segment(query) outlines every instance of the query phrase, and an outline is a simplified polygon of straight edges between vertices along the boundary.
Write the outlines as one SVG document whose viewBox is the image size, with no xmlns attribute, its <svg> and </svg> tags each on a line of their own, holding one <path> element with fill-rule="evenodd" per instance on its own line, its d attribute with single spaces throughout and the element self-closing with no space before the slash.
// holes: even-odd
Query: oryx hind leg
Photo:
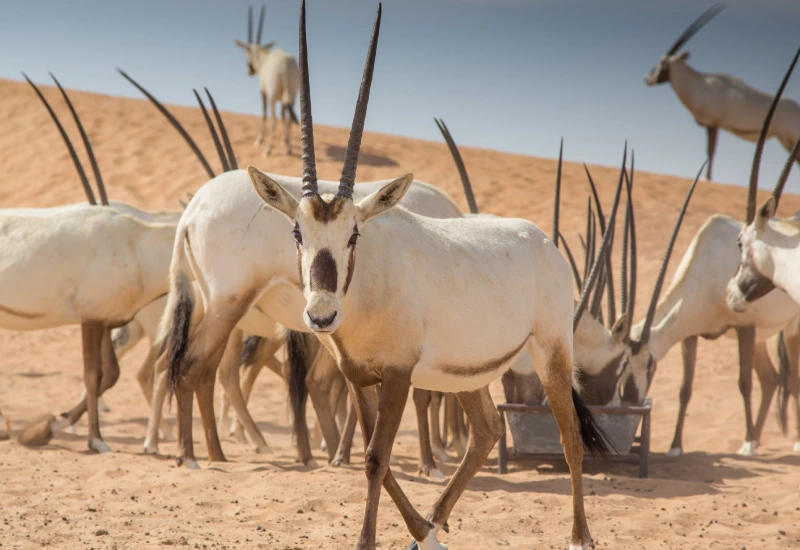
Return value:
<svg viewBox="0 0 800 550">
<path fill-rule="evenodd" d="M 267 144 L 262 154 L 262 156 L 266 157 L 271 153 L 273 144 L 274 135 L 278 117 L 276 107 L 276 101 L 271 100 L 269 101 L 270 105 L 271 115 L 269 122 L 269 133 L 267 139 Z"/>
<path fill-rule="evenodd" d="M 431 401 L 431 391 L 414 388 L 413 393 L 413 400 L 415 405 L 417 420 L 419 437 L 420 455 L 420 462 L 419 469 L 422 474 L 440 479 L 444 479 L 445 476 L 437 466 L 432 453 L 431 442 L 430 428 L 427 415 L 429 406 Z"/>
<path fill-rule="evenodd" d="M 666 452 L 667 456 L 679 456 L 683 454 L 682 437 L 686 413 L 692 395 L 693 383 L 695 372 L 698 339 L 696 335 L 683 340 L 681 344 L 682 349 L 683 373 L 679 397 L 680 401 L 677 421 L 673 440 L 669 450 Z"/>
<path fill-rule="evenodd" d="M 352 446 L 355 432 L 356 424 L 358 420 L 356 410 L 351 398 L 340 441 L 334 457 L 330 464 L 336 467 L 349 465 Z"/>
<path fill-rule="evenodd" d="M 561 443 L 570 472 L 573 506 L 573 525 L 571 537 L 570 550 L 585 550 L 594 546 L 585 516 L 583 492 L 582 465 L 584 450 L 581 432 L 582 420 L 578 415 L 576 399 L 577 394 L 573 389 L 573 364 L 571 350 L 563 342 L 550 343 L 544 362 L 534 361 L 534 365 L 542 383 L 551 408 L 559 428 Z M 534 342 L 530 342 L 529 349 L 532 358 L 542 357 L 542 349 Z M 589 415 L 586 421 L 590 423 L 590 413 L 586 410 L 583 414 Z"/>
<path fill-rule="evenodd" d="M 445 444 L 441 432 L 442 427 L 440 421 L 440 417 L 441 405 L 444 398 L 444 393 L 435 391 L 431 393 L 431 401 L 429 407 L 430 428 L 432 453 L 436 459 L 442 462 L 448 462 L 450 458 L 445 451 Z"/>
<path fill-rule="evenodd" d="M 758 445 L 760 442 L 761 436 L 775 391 L 778 386 L 778 373 L 774 368 L 767 351 L 767 342 L 763 341 L 755 343 L 753 354 L 753 366 L 758 377 L 761 390 L 761 399 L 754 427 L 754 439 Z"/>
<path fill-rule="evenodd" d="M 99 321 L 90 321 L 82 323 L 82 334 L 84 365 L 84 379 L 87 395 L 86 406 L 88 410 L 89 429 L 88 440 L 89 448 L 97 452 L 106 452 L 110 450 L 107 445 L 103 442 L 99 427 L 98 398 L 101 392 L 101 386 L 103 375 L 103 361 L 106 355 L 103 351 L 105 334 L 108 332 L 109 338 L 108 344 L 110 349 L 110 332 L 107 331 L 103 323 Z"/>
</svg>

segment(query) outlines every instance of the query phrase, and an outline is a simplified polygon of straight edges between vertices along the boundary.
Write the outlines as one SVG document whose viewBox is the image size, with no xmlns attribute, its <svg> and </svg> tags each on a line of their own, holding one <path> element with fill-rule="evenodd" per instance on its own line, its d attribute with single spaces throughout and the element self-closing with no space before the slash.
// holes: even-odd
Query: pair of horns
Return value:
<svg viewBox="0 0 800 550">
<path fill-rule="evenodd" d="M 360 149 L 372 80 L 379 36 L 382 7 L 379 3 L 371 38 L 359 93 L 337 194 L 347 199 L 352 198 Z M 299 93 L 300 97 L 301 123 L 302 186 L 303 197 L 312 197 L 318 194 L 318 184 L 315 157 L 310 93 L 306 31 L 306 17 L 305 0 L 303 0 L 301 7 L 299 35 L 299 68 L 301 80 Z"/>
<path fill-rule="evenodd" d="M 257 32 L 256 43 L 260 45 L 265 15 L 265 7 L 266 6 L 262 5 L 260 13 L 258 28 Z M 253 43 L 253 6 L 251 5 L 248 9 L 248 43 Z"/>
<path fill-rule="evenodd" d="M 203 102 L 196 90 L 193 91 L 202 111 L 216 148 L 222 167 L 223 172 L 238 169 L 238 164 L 232 146 L 222 119 L 214 100 L 208 89 L 204 88 L 219 128 L 219 135 L 214 127 Z M 206 158 L 189 134 L 171 113 L 151 94 L 142 86 L 122 70 L 117 68 L 118 72 L 128 81 L 145 95 L 148 99 L 170 123 L 184 139 L 195 154 L 210 178 L 216 176 Z"/>
<path fill-rule="evenodd" d="M 67 147 L 80 178 L 89 203 L 93 205 L 97 204 L 94 194 L 83 167 L 69 138 L 57 116 L 44 96 L 37 86 L 29 78 L 23 71 L 22 75 L 32 87 L 45 106 L 58 129 Z M 67 94 L 53 74 L 48 73 L 56 84 L 69 108 L 81 136 L 91 164 L 102 205 L 108 205 L 108 200 L 103 180 L 90 142 L 77 113 Z"/>
<path fill-rule="evenodd" d="M 751 224 L 755 218 L 756 206 L 756 197 L 761 157 L 771 121 L 784 90 L 800 56 L 800 49 L 798 49 L 773 99 L 762 127 L 756 146 L 748 190 L 746 213 L 746 225 Z M 795 144 L 784 166 L 772 195 L 775 201 L 776 209 L 785 184 L 791 171 L 792 166 L 800 148 L 800 138 Z"/>
<path fill-rule="evenodd" d="M 703 27 L 728 6 L 722 3 L 717 3 L 712 6 L 702 14 L 688 27 L 684 31 L 668 50 L 666 55 L 673 55 L 690 39 Z"/>
</svg>

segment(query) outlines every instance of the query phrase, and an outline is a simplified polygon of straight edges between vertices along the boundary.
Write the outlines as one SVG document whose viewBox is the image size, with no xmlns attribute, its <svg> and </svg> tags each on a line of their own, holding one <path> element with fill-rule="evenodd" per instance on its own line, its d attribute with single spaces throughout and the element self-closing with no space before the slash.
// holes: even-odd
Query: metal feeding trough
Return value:
<svg viewBox="0 0 800 550">
<path fill-rule="evenodd" d="M 498 470 L 500 474 L 506 474 L 508 460 L 564 461 L 563 449 L 560 443 L 560 433 L 550 407 L 546 405 L 529 405 L 504 403 L 497 406 L 504 424 L 508 424 L 513 440 L 513 448 L 509 449 L 505 429 L 499 443 Z M 604 431 L 610 443 L 610 454 L 609 458 L 595 457 L 585 453 L 584 460 L 603 460 L 618 462 L 639 463 L 639 477 L 644 478 L 648 476 L 648 461 L 650 437 L 650 417 L 652 401 L 648 395 L 639 406 L 589 406 L 598 424 Z M 636 433 L 641 423 L 641 435 L 636 438 Z"/>
</svg>

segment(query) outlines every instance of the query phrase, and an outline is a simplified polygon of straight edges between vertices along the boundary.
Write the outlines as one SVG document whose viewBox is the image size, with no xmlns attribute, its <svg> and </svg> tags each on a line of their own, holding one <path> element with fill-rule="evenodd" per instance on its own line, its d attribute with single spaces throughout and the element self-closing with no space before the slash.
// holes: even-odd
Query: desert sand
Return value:
<svg viewBox="0 0 800 550">
<path fill-rule="evenodd" d="M 101 430 L 114 453 L 99 455 L 87 452 L 85 419 L 77 425 L 77 434 L 57 434 L 48 446 L 31 451 L 12 441 L 0 441 L 0 545 L 4 548 L 143 548 L 183 544 L 199 548 L 350 549 L 359 533 L 366 488 L 359 433 L 351 467 L 343 469 L 330 468 L 316 446 L 314 466 L 296 465 L 288 431 L 284 383 L 266 371 L 258 382 L 250 406 L 273 452 L 257 456 L 248 445 L 222 440 L 229 463 L 208 465 L 198 418 L 195 422 L 195 440 L 202 471 L 175 468 L 176 443 L 162 442 L 163 459 L 141 455 L 147 409 L 133 374 L 146 354 L 142 343 L 121 362 L 122 378 L 105 396 L 112 412 L 101 414 Z M 660 364 L 653 386 L 652 452 L 649 479 L 638 479 L 636 465 L 585 464 L 587 518 L 598 548 L 665 549 L 716 548 L 800 548 L 800 455 L 791 453 L 792 440 L 781 435 L 772 410 L 756 457 L 737 456 L 745 432 L 735 339 L 701 342 L 693 396 L 684 433 L 685 456 L 666 458 L 676 419 L 681 375 L 680 348 L 673 348 Z M 147 208 L 179 208 L 176 200 L 197 189 L 208 179 L 187 146 L 154 108 L 144 101 L 73 92 L 72 99 L 94 144 L 110 197 Z M 567 548 L 571 526 L 571 503 L 566 466 L 512 462 L 508 476 L 498 476 L 496 449 L 457 505 L 450 519 L 451 533 L 440 538 L 454 549 L 495 548 Z M 74 169 L 52 121 L 27 84 L 0 80 L 0 203 L 4 207 L 49 207 L 85 200 Z M 83 384 L 79 327 L 28 333 L 0 331 L 0 408 L 15 432 L 42 413 L 66 411 L 78 399 Z M 482 212 L 528 218 L 550 232 L 556 161 L 464 147 L 463 152 Z M 361 181 L 398 176 L 412 170 L 417 178 L 440 186 L 466 210 L 458 176 L 444 144 L 366 133 L 358 176 Z M 635 197 L 638 224 L 640 277 L 637 310 L 643 316 L 672 224 L 690 182 L 681 178 L 636 172 Z M 706 218 L 717 211 L 741 218 L 745 202 L 745 189 L 701 182 L 688 212 L 669 271 L 670 278 L 692 236 Z M 394 448 L 400 464 L 392 468 L 412 501 L 424 514 L 444 485 L 418 476 L 416 427 L 412 405 L 407 410 Z M 300 158 L 286 155 L 279 138 L 272 157 L 264 159 L 253 143 L 258 127 L 258 117 L 223 113 L 241 166 L 251 163 L 267 171 L 299 175 Z M 574 250 L 579 250 L 577 232 L 583 230 L 588 186 L 580 163 L 565 163 L 562 227 Z M 316 126 L 317 158 L 320 177 L 338 179 L 347 133 L 345 129 Z M 381 548 L 404 548 L 411 540 L 396 509 L 384 492 L 378 522 L 378 541 Z M 219 171 L 219 164 L 199 109 L 177 108 L 172 109 Z M 610 204 L 618 169 L 591 167 L 605 205 Z M 75 140 L 78 134 L 54 88 L 45 89 Z M 780 208 L 785 214 L 800 209 L 800 197 L 786 196 Z M 498 382 L 491 386 L 497 401 L 503 395 Z M 441 469 L 451 476 L 457 465 L 448 462 Z M 297 128 L 293 128 L 294 149 L 299 152 Z"/>
</svg>

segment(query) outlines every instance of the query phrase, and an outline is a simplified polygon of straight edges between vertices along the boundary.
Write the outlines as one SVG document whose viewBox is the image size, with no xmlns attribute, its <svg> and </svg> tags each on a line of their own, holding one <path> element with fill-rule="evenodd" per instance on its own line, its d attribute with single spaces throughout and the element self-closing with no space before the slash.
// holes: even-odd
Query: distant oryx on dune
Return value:
<svg viewBox="0 0 800 550">
<path fill-rule="evenodd" d="M 720 128 L 749 141 L 756 141 L 773 97 L 769 94 L 753 88 L 735 77 L 725 74 L 708 74 L 697 71 L 688 65 L 689 51 L 677 52 L 694 34 L 725 8 L 725 4 L 715 4 L 695 20 L 680 36 L 666 53 L 662 55 L 653 69 L 645 78 L 645 83 L 649 86 L 670 82 L 679 99 L 689 110 L 698 124 L 707 129 L 708 164 L 706 176 L 710 181 L 718 132 Z M 783 98 L 777 104 L 777 115 L 769 129 L 767 137 L 776 137 L 787 150 L 791 150 L 800 133 L 800 107 L 793 99 Z"/>
<path fill-rule="evenodd" d="M 281 118 L 283 122 L 284 140 L 288 154 L 291 154 L 291 144 L 289 132 L 291 122 L 299 123 L 294 111 L 294 104 L 299 84 L 299 72 L 296 59 L 288 53 L 274 46 L 274 41 L 261 45 L 261 39 L 266 8 L 261 9 L 256 40 L 253 41 L 252 5 L 248 12 L 248 43 L 235 40 L 235 44 L 246 51 L 247 59 L 248 76 L 258 75 L 259 85 L 262 98 L 262 120 L 259 134 L 254 144 L 259 147 L 263 141 L 267 115 L 267 104 L 269 103 L 272 113 L 269 134 L 263 156 L 269 155 L 272 149 L 273 137 L 277 118 L 276 103 L 281 102 Z"/>
</svg>

